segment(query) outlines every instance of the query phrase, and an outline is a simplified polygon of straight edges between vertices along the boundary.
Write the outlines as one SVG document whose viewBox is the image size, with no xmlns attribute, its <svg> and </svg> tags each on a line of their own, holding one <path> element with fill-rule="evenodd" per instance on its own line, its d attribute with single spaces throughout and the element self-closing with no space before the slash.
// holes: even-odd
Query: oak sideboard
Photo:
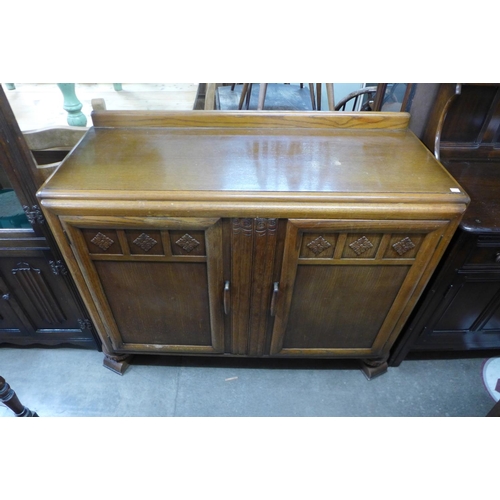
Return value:
<svg viewBox="0 0 500 500">
<path fill-rule="evenodd" d="M 455 231 L 470 198 L 408 128 L 408 113 L 264 112 L 228 112 L 208 111 L 162 112 L 103 111 L 93 113 L 93 126 L 56 172 L 38 192 L 38 198 L 103 343 L 104 366 L 123 374 L 131 355 L 139 353 L 190 355 L 349 358 L 359 359 L 368 379 L 385 371 L 390 350 Z"/>
</svg>

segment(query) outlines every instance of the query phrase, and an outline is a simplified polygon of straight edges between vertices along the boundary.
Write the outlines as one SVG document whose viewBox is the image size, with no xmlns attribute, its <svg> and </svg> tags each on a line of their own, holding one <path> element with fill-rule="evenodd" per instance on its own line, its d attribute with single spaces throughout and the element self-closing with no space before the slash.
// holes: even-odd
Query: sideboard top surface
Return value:
<svg viewBox="0 0 500 500">
<path fill-rule="evenodd" d="M 414 135 L 410 130 L 371 130 L 267 128 L 133 127 L 93 127 L 44 186 L 40 194 L 42 198 L 107 198 L 111 192 L 124 199 L 133 199 L 139 195 L 154 198 L 154 193 L 181 192 L 254 193 L 294 193 L 339 194 L 354 193 L 393 198 L 405 194 L 432 198 L 437 196 L 452 203 L 467 203 L 467 196 L 458 184 Z"/>
</svg>

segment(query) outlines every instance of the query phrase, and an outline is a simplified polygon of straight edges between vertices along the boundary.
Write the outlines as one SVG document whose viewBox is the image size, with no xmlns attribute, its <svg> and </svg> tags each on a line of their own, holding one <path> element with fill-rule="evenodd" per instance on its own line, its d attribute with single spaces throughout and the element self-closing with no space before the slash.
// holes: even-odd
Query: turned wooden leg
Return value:
<svg viewBox="0 0 500 500">
<path fill-rule="evenodd" d="M 103 366 L 120 375 L 123 375 L 130 364 L 133 355 L 127 354 L 110 354 L 103 351 L 104 353 Z"/>
<path fill-rule="evenodd" d="M 16 417 L 38 417 L 37 413 L 22 405 L 13 389 L 11 389 L 9 385 L 4 378 L 0 376 L 0 401 L 15 413 Z"/>
<path fill-rule="evenodd" d="M 78 99 L 75 92 L 75 83 L 59 83 L 57 84 L 63 95 L 64 100 L 63 107 L 68 113 L 67 120 L 68 125 L 73 126 L 80 126 L 85 127 L 87 123 L 87 117 L 81 112 L 82 104 Z"/>
<path fill-rule="evenodd" d="M 361 360 L 361 368 L 366 377 L 370 380 L 387 372 L 388 368 L 388 355 L 380 358 L 374 359 L 365 359 Z"/>
</svg>

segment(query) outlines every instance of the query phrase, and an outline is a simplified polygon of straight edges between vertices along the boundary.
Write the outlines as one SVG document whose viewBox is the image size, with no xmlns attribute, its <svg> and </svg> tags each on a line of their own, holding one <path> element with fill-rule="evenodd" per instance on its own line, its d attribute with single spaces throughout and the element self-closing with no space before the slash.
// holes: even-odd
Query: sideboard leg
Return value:
<svg viewBox="0 0 500 500">
<path fill-rule="evenodd" d="M 36 413 L 23 405 L 19 400 L 15 392 L 9 385 L 4 378 L 0 376 L 0 401 L 15 413 L 16 417 L 39 417 Z"/>
<path fill-rule="evenodd" d="M 385 357 L 374 359 L 365 359 L 361 360 L 361 368 L 368 380 L 370 380 L 387 372 L 388 368 L 388 356 L 383 356 Z"/>
<path fill-rule="evenodd" d="M 127 354 L 110 354 L 104 353 L 103 366 L 120 375 L 123 375 L 129 366 L 133 355 Z"/>
</svg>

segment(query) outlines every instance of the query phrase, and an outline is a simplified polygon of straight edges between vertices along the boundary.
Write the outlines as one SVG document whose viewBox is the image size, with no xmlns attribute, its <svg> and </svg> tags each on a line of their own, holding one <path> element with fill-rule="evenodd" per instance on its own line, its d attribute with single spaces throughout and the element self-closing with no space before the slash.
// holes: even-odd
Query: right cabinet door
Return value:
<svg viewBox="0 0 500 500">
<path fill-rule="evenodd" d="M 443 233 L 449 221 L 399 221 L 305 220 L 288 220 L 282 269 L 277 291 L 277 301 L 271 345 L 271 354 L 289 356 L 327 356 L 372 357 L 386 353 L 397 335 L 405 315 L 409 314 L 408 305 Z"/>
</svg>

